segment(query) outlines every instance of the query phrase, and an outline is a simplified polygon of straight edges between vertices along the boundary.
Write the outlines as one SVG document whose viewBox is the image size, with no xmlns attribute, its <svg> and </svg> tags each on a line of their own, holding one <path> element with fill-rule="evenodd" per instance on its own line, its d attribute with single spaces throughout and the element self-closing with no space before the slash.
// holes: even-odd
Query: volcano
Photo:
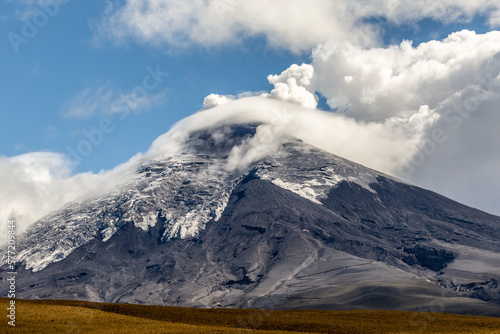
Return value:
<svg viewBox="0 0 500 334">
<path fill-rule="evenodd" d="M 291 309 L 364 309 L 433 311 L 480 315 L 500 315 L 500 218 L 466 206 L 427 190 L 321 150 L 296 138 L 283 138 L 270 154 L 262 154 L 254 143 L 259 140 L 264 124 L 244 124 L 221 124 L 190 132 L 179 151 L 166 156 L 141 158 L 117 187 L 107 194 L 68 204 L 33 224 L 19 239 L 17 297 L 29 299 L 74 299 L 103 302 L 204 307 Z M 241 164 L 241 152 L 250 153 L 253 158 Z M 1 261 L 3 273 L 8 272 L 5 257 Z M 7 295 L 6 283 L 0 293 Z"/>
</svg>

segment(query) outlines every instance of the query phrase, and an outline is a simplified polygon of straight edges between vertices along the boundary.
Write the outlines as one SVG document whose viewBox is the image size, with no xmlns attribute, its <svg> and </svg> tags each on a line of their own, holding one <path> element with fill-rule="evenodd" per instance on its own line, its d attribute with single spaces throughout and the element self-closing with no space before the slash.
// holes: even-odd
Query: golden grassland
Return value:
<svg viewBox="0 0 500 334">
<path fill-rule="evenodd" d="M 4 314 L 0 327 L 0 333 L 118 333 L 122 334 L 171 333 L 305 333 L 405 333 L 500 333 L 500 318 L 465 316 L 449 314 L 404 312 L 400 311 L 331 311 L 309 310 L 275 311 L 248 309 L 201 309 L 123 304 L 111 304 L 58 300 L 35 301 L 27 300 L 16 300 L 16 327 L 9 326 L 7 316 L 8 299 L 0 298 L 0 304 Z"/>
</svg>

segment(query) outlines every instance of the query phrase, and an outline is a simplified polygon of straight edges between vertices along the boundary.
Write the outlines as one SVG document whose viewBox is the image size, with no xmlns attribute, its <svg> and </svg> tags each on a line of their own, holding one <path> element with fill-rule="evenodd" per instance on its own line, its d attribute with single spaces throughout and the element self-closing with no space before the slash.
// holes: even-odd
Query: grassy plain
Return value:
<svg viewBox="0 0 500 334">
<path fill-rule="evenodd" d="M 3 298 L 0 302 L 4 314 L 0 327 L 0 333 L 118 333 L 122 334 L 171 333 L 281 333 L 402 333 L 500 333 L 500 318 L 464 316 L 449 314 L 405 312 L 395 311 L 329 311 L 309 310 L 271 311 L 248 309 L 201 309 L 121 304 L 110 304 L 56 300 L 38 301 L 16 300 L 16 328 L 9 326 L 7 315 L 8 300 Z"/>
</svg>

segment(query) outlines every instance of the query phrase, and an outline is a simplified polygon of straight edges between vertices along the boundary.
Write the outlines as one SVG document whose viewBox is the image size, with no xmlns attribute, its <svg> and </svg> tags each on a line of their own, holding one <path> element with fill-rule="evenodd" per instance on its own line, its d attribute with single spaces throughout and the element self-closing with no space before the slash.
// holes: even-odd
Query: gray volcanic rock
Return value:
<svg viewBox="0 0 500 334">
<path fill-rule="evenodd" d="M 237 125 L 196 132 L 189 137 L 183 153 L 160 161 L 149 161 L 138 168 L 136 174 L 113 193 L 81 203 L 74 203 L 42 219 L 22 236 L 17 286 L 19 298 L 58 298 L 116 302 L 205 307 L 230 307 L 425 310 L 488 315 L 500 315 L 500 218 L 462 205 L 437 194 L 414 186 L 325 152 L 294 139 L 287 140 L 276 154 L 256 161 L 243 170 L 226 168 L 234 147 L 242 146 L 255 135 L 256 125 Z M 5 293 L 4 283 L 0 292 Z"/>
</svg>

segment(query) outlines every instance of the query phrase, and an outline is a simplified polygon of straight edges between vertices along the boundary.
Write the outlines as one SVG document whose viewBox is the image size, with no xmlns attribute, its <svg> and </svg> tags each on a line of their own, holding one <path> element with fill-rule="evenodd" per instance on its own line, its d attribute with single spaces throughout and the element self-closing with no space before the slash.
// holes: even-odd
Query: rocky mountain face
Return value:
<svg viewBox="0 0 500 334">
<path fill-rule="evenodd" d="M 275 153 L 238 168 L 227 168 L 231 156 L 255 135 L 258 125 L 225 125 L 217 128 L 191 133 L 181 154 L 156 160 L 142 161 L 131 178 L 110 194 L 78 203 L 71 203 L 34 224 L 19 240 L 17 287 L 19 298 L 57 298 L 115 302 L 204 307 L 252 307 L 282 309 L 298 308 L 425 310 L 500 316 L 500 218 L 465 206 L 432 192 L 416 187 L 290 138 Z M 6 271 L 5 258 L 1 258 L 1 271 Z M 0 291 L 4 296 L 8 288 L 2 283 Z"/>
</svg>

